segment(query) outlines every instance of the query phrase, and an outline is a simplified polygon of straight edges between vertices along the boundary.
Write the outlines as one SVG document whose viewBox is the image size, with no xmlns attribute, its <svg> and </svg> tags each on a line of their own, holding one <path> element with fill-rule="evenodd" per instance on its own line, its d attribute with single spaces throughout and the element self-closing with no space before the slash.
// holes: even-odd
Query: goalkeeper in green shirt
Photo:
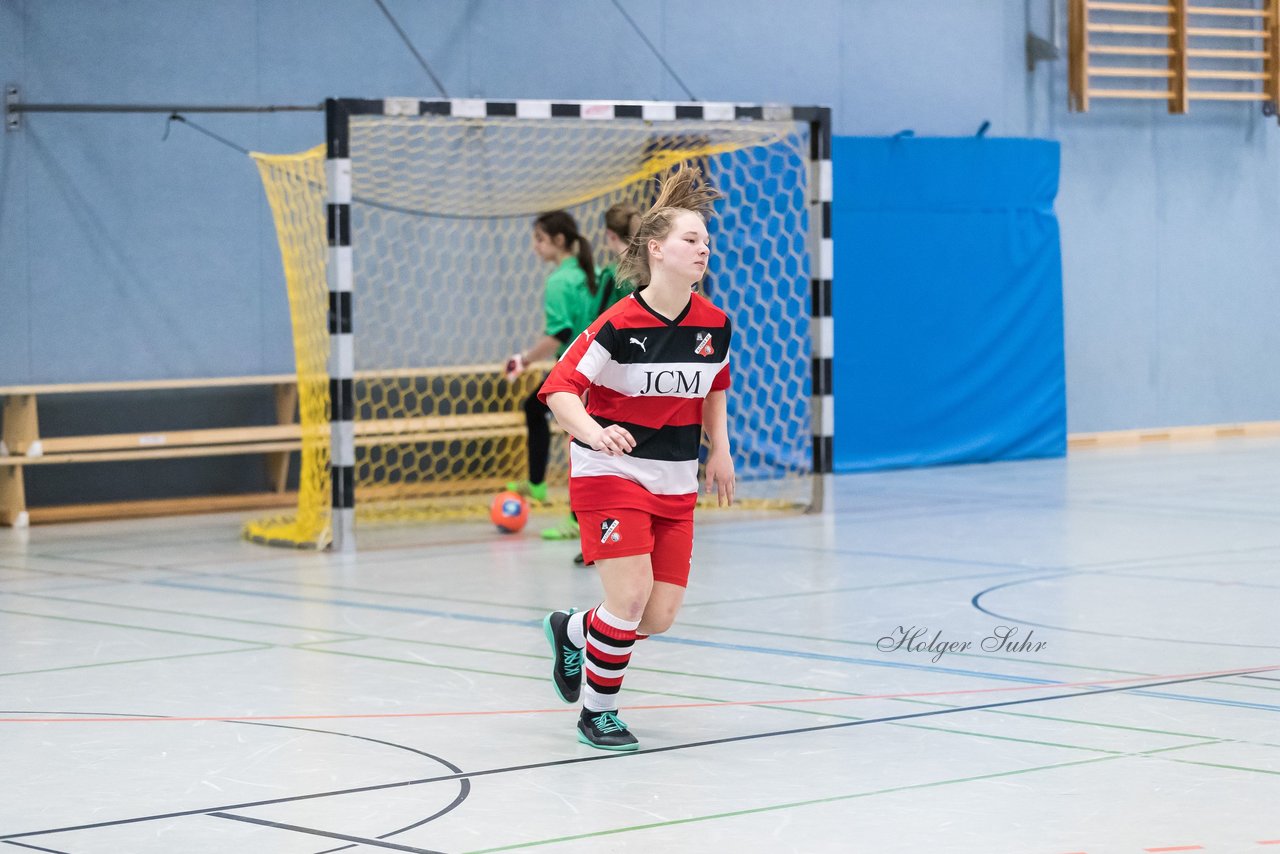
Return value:
<svg viewBox="0 0 1280 854">
<path fill-rule="evenodd" d="M 564 211 L 551 211 L 540 215 L 534 220 L 532 248 L 540 260 L 555 266 L 546 281 L 544 296 L 545 332 L 529 350 L 511 356 L 507 363 L 506 374 L 508 381 L 515 380 L 530 364 L 561 355 L 569 345 L 596 317 L 602 306 L 602 291 L 597 277 L 590 241 L 580 233 L 573 216 Z M 506 486 L 539 502 L 547 500 L 546 472 L 550 449 L 549 409 L 539 401 L 536 388 L 523 404 L 528 432 L 528 480 L 510 483 Z M 578 538 L 577 523 L 571 517 L 563 526 L 543 531 L 543 537 L 550 539 Z"/>
</svg>

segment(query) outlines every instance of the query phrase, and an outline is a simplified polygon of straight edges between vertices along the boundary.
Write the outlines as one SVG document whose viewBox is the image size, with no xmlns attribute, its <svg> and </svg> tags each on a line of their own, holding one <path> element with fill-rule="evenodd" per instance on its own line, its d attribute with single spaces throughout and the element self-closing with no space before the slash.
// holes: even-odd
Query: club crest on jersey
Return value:
<svg viewBox="0 0 1280 854">
<path fill-rule="evenodd" d="M 714 349 L 712 345 L 712 336 L 710 332 L 697 332 L 695 338 L 696 342 L 695 351 L 695 355 L 707 357 L 714 354 Z"/>
<path fill-rule="evenodd" d="M 600 543 L 605 544 L 611 542 L 615 543 L 620 541 L 620 535 L 617 531 L 620 525 L 620 521 L 616 519 L 607 519 L 601 521 L 601 534 Z"/>
</svg>

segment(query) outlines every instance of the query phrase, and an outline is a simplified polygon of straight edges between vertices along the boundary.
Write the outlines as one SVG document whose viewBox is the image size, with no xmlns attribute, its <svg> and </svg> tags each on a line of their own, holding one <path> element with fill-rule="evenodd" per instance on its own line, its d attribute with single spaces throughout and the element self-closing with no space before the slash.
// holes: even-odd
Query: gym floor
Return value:
<svg viewBox="0 0 1280 854">
<path fill-rule="evenodd" d="M 408 852 L 939 852 L 945 854 L 1280 851 L 1280 440 L 1251 438 L 1074 452 L 1063 459 L 840 476 L 830 511 L 814 516 L 711 513 L 700 519 L 688 603 L 670 633 L 639 643 L 622 695 L 622 716 L 642 742 L 637 754 L 602 753 L 575 741 L 576 710 L 555 699 L 540 621 L 550 608 L 593 606 L 600 591 L 593 570 L 572 567 L 573 544 L 540 541 L 537 517 L 524 534 L 504 537 L 482 523 L 363 529 L 355 557 L 274 550 L 238 540 L 242 514 L 0 530 L 0 768 L 0 850 L 74 854 Z"/>
</svg>

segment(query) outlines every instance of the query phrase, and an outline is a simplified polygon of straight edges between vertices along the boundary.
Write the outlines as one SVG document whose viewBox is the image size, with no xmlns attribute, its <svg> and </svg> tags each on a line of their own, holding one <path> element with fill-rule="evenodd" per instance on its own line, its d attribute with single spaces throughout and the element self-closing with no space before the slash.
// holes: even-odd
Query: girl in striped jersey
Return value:
<svg viewBox="0 0 1280 854">
<path fill-rule="evenodd" d="M 584 701 L 577 732 L 581 742 L 609 750 L 633 750 L 639 743 L 617 715 L 617 698 L 636 638 L 667 630 L 682 604 L 690 569 L 699 451 L 704 431 L 710 440 L 705 483 L 722 505 L 733 501 L 735 481 L 727 431 L 726 397 L 731 326 L 726 315 L 693 289 L 706 273 L 709 251 L 706 217 L 719 194 L 704 183 L 699 170 L 685 167 L 664 179 L 657 202 L 645 215 L 619 263 L 618 277 L 634 281 L 639 289 L 606 311 L 566 351 L 538 393 L 570 436 L 570 500 L 579 520 L 584 557 L 598 567 L 605 601 L 585 613 L 555 611 L 544 620 L 544 631 L 554 651 L 553 683 L 565 702 Z"/>
</svg>

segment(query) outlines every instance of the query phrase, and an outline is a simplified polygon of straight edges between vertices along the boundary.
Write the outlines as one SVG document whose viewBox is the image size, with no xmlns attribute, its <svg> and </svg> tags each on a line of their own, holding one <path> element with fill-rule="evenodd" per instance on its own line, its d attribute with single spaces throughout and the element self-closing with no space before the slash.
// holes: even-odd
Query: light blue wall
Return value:
<svg viewBox="0 0 1280 854">
<path fill-rule="evenodd" d="M 1073 431 L 1280 418 L 1280 371 L 1274 364 L 1280 303 L 1271 234 L 1277 226 L 1277 127 L 1250 105 L 1200 106 L 1191 117 L 1171 117 L 1148 105 L 1100 104 L 1086 116 L 1066 113 L 1065 60 L 1026 73 L 1022 46 L 1028 20 L 1042 34 L 1049 30 L 1047 0 L 815 0 L 786 5 L 770 0 L 621 0 L 699 99 L 832 105 L 837 135 L 878 135 L 912 127 L 919 135 L 968 135 L 987 119 L 993 135 L 1050 137 L 1063 143 L 1059 212 L 1063 243 L 1069 429 Z M 174 126 L 165 142 L 163 115 L 40 115 L 25 115 L 21 132 L 0 135 L 0 383 L 285 372 L 291 364 L 287 313 L 271 222 L 249 159 L 185 127 Z M 436 89 L 370 0 L 0 0 L 0 82 L 17 82 L 30 102 L 314 103 L 327 96 L 437 95 Z M 684 99 L 683 90 L 651 55 L 611 3 L 597 0 L 385 0 L 454 97 Z M 321 141 L 318 114 L 191 117 L 239 144 L 266 151 L 294 151 Z"/>
</svg>

